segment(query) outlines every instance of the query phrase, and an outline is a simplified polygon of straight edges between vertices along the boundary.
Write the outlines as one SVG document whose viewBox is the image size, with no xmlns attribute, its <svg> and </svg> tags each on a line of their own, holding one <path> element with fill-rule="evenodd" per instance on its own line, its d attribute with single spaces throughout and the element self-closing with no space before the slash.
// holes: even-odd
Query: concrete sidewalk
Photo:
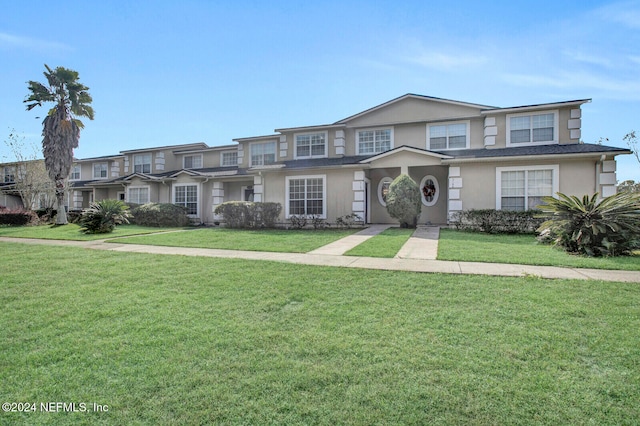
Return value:
<svg viewBox="0 0 640 426">
<path fill-rule="evenodd" d="M 401 259 L 411 259 L 434 260 L 437 258 L 439 233 L 440 229 L 439 226 L 423 226 L 419 225 L 412 235 L 398 252 L 395 257 Z"/>
<path fill-rule="evenodd" d="M 640 283 L 640 271 L 603 270 L 559 267 L 448 261 L 398 258 L 388 259 L 319 254 L 282 253 L 243 251 L 155 246 L 111 243 L 103 241 L 80 241 L 46 240 L 0 237 L 1 242 L 74 247 L 122 252 L 131 252 L 170 255 L 177 255 L 274 261 L 301 264 L 398 271 L 410 271 L 414 272 L 483 275 L 520 277 L 531 276 L 546 278 L 575 279 L 586 280 L 591 279 L 607 281 L 632 282 Z"/>
<path fill-rule="evenodd" d="M 391 227 L 391 225 L 372 225 L 367 228 L 352 235 L 343 238 L 307 253 L 312 255 L 316 254 L 327 255 L 341 255 L 365 241 Z"/>
</svg>

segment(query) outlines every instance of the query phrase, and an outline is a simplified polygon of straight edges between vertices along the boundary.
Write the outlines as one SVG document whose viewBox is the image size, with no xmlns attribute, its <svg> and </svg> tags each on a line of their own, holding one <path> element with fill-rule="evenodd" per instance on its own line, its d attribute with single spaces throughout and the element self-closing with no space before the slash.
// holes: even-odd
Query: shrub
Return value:
<svg viewBox="0 0 640 426">
<path fill-rule="evenodd" d="M 83 210 L 82 215 L 79 221 L 81 230 L 85 233 L 97 234 L 100 233 L 110 233 L 118 224 L 129 223 L 129 219 L 130 215 L 129 208 L 124 202 L 112 199 L 107 199 L 98 202 L 92 203 L 89 208 Z"/>
<path fill-rule="evenodd" d="M 221 204 L 215 208 L 214 214 L 222 215 L 227 227 L 234 228 L 253 228 L 274 227 L 277 219 L 279 216 L 282 208 L 279 203 L 267 202 L 263 203 L 259 202 L 230 201 Z"/>
<path fill-rule="evenodd" d="M 131 223 L 142 226 L 165 227 L 183 227 L 190 225 L 190 220 L 187 214 L 187 210 L 185 207 L 167 203 L 146 203 L 148 204 L 138 205 L 131 209 Z"/>
<path fill-rule="evenodd" d="M 352 213 L 347 215 L 341 216 L 336 219 L 336 225 L 337 227 L 345 229 L 349 229 L 354 226 L 357 222 L 361 222 L 361 218 L 356 214 Z"/>
<path fill-rule="evenodd" d="M 298 215 L 293 215 L 291 216 L 290 216 L 289 220 L 293 229 L 301 229 L 305 228 L 308 222 L 308 218 L 304 215 L 296 216 Z"/>
<path fill-rule="evenodd" d="M 311 223 L 312 225 L 314 230 L 323 229 L 327 227 L 328 225 L 324 219 L 317 215 L 313 215 L 310 217 Z"/>
<path fill-rule="evenodd" d="M 38 222 L 38 218 L 36 214 L 32 211 L 20 209 L 13 210 L 5 208 L 1 208 L 0 211 L 0 225 L 22 226 Z"/>
<path fill-rule="evenodd" d="M 476 231 L 488 233 L 505 233 L 509 234 L 526 233 L 534 233 L 544 220 L 540 215 L 540 210 L 517 211 L 486 209 L 473 209 L 455 213 L 452 219 L 451 223 L 456 229 L 468 231 Z"/>
<path fill-rule="evenodd" d="M 561 247 L 567 252 L 583 254 L 590 256 L 613 256 L 629 254 L 640 242 L 640 193 L 622 192 L 598 200 L 598 192 L 591 197 L 584 195 L 581 200 L 577 197 L 558 193 L 558 198 L 544 197 L 540 209 L 551 216 L 549 220 L 545 221 L 538 229 L 542 237 L 552 240 L 555 245 Z"/>
<path fill-rule="evenodd" d="M 421 200 L 420 191 L 416 182 L 407 175 L 404 174 L 397 177 L 390 185 L 386 200 L 387 210 L 390 216 L 399 220 L 401 227 L 405 228 L 410 227 L 415 228 L 417 224 L 417 220 L 421 210 Z"/>
</svg>

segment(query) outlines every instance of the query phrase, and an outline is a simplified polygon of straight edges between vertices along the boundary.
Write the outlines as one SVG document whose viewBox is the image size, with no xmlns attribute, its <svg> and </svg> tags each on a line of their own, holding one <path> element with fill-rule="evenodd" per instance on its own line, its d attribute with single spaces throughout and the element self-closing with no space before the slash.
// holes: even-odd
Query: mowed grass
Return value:
<svg viewBox="0 0 640 426">
<path fill-rule="evenodd" d="M 221 228 L 203 228 L 184 232 L 137 236 L 124 239 L 113 240 L 110 242 L 164 246 L 222 249 L 256 251 L 304 253 L 312 250 L 354 233 L 357 229 L 341 230 L 334 229 L 320 230 L 287 230 L 279 229 L 245 230 Z"/>
<path fill-rule="evenodd" d="M 0 237 L 35 238 L 42 239 L 69 240 L 88 241 L 132 235 L 152 233 L 166 231 L 178 230 L 181 228 L 166 228 L 150 227 L 134 225 L 118 225 L 112 233 L 102 234 L 85 234 L 80 230 L 80 226 L 76 224 L 68 224 L 60 226 L 51 225 L 29 226 L 12 227 L 6 226 L 0 226 Z"/>
<path fill-rule="evenodd" d="M 345 255 L 352 256 L 379 257 L 382 258 L 393 258 L 413 233 L 415 229 L 405 229 L 392 227 L 385 230 L 379 234 L 367 240 L 345 253 Z"/>
<path fill-rule="evenodd" d="M 640 253 L 630 256 L 594 258 L 572 255 L 548 245 L 539 244 L 533 235 L 499 235 L 459 231 L 447 229 L 441 229 L 438 245 L 438 260 L 445 260 L 538 265 L 600 269 L 629 270 L 635 271 L 640 270 Z"/>
<path fill-rule="evenodd" d="M 0 400 L 20 402 L 81 402 L 108 405 L 108 413 L 0 413 L 1 424 L 492 424 L 635 424 L 640 417 L 640 285 L 621 283 L 407 273 L 310 266 L 254 261 L 124 253 L 0 243 L 0 255 L 5 260 L 0 278 Z"/>
</svg>

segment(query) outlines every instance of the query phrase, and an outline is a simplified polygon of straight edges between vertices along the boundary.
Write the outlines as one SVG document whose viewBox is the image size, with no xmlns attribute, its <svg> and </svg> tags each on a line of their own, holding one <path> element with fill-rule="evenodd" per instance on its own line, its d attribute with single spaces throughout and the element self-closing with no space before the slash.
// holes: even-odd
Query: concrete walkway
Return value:
<svg viewBox="0 0 640 426">
<path fill-rule="evenodd" d="M 396 255 L 395 258 L 404 259 L 412 259 L 433 260 L 437 259 L 439 233 L 440 229 L 438 226 L 418 226 L 412 235 L 403 246 Z"/>
<path fill-rule="evenodd" d="M 632 282 L 640 283 L 640 272 L 634 271 L 605 270 L 524 265 L 430 260 L 407 258 L 396 258 L 390 259 L 344 256 L 332 254 L 292 253 L 281 253 L 227 250 L 171 247 L 110 243 L 103 241 L 74 241 L 31 239 L 5 237 L 0 237 L 0 242 L 12 242 L 16 243 L 74 247 L 122 252 L 131 252 L 170 255 L 178 255 L 274 261 L 301 264 L 398 271 L 410 271 L 414 272 L 506 276 L 518 277 L 531 276 L 554 279 L 575 279 L 586 280 L 591 279 L 607 281 Z"/>
<path fill-rule="evenodd" d="M 313 255 L 317 254 L 326 255 L 341 255 L 365 241 L 391 227 L 391 225 L 372 225 L 367 228 L 349 236 L 343 238 L 329 244 L 307 253 Z"/>
</svg>

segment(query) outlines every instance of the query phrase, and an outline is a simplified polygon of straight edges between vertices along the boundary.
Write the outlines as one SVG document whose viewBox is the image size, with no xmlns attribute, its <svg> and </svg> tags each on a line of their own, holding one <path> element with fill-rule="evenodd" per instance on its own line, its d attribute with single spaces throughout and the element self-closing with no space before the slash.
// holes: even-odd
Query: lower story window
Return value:
<svg viewBox="0 0 640 426">
<path fill-rule="evenodd" d="M 149 194 L 149 187 L 133 187 L 128 189 L 128 202 L 135 204 L 145 204 L 150 202 Z"/>
<path fill-rule="evenodd" d="M 523 168 L 511 167 L 497 168 L 497 200 L 496 205 L 497 209 L 523 211 L 537 208 L 542 202 L 542 197 L 551 196 L 558 191 L 558 166 L 531 166 Z"/>
<path fill-rule="evenodd" d="M 326 219 L 326 203 L 325 192 L 326 194 L 325 175 L 319 176 L 291 177 L 287 177 L 287 217 L 294 215 L 303 215 L 308 216 L 315 215 Z"/>
<path fill-rule="evenodd" d="M 174 204 L 182 206 L 186 208 L 188 215 L 198 215 L 198 189 L 197 185 L 190 184 L 188 185 L 178 185 L 174 186 Z"/>
</svg>

